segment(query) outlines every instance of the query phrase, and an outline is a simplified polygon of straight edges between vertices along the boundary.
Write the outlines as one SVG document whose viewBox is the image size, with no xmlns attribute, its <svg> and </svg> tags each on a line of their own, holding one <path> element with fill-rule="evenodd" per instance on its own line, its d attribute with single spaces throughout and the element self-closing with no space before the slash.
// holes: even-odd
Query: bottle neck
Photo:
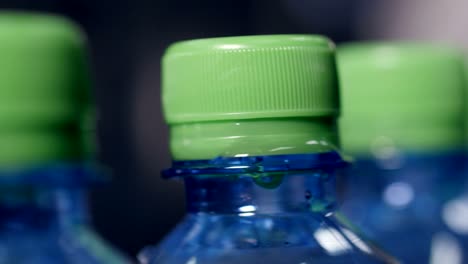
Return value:
<svg viewBox="0 0 468 264">
<path fill-rule="evenodd" d="M 185 177 L 186 195 L 188 212 L 194 213 L 231 214 L 245 217 L 257 215 L 288 214 L 312 212 L 313 213 L 326 213 L 335 209 L 335 178 L 331 170 L 315 170 L 307 172 L 299 173 L 277 174 L 259 177 L 252 176 L 229 176 L 201 177 Z"/>
<path fill-rule="evenodd" d="M 169 177 L 182 175 L 185 180 L 188 211 L 192 213 L 202 212 L 224 214 L 237 214 L 241 216 L 249 216 L 257 214 L 276 214 L 331 210 L 335 202 L 333 166 L 328 164 L 330 156 L 322 154 L 333 153 L 331 161 L 342 160 L 336 151 L 338 140 L 335 115 L 323 117 L 301 117 L 273 118 L 176 124 L 171 124 L 171 150 L 174 161 L 174 167 L 164 174 Z M 316 163 L 306 169 L 300 165 L 312 163 Z M 201 163 L 193 166 L 189 163 L 198 161 Z M 233 171 L 239 169 L 239 173 Z"/>
<path fill-rule="evenodd" d="M 394 155 L 383 158 L 373 156 L 355 155 L 356 161 L 353 167 L 346 171 L 346 184 L 349 190 L 354 190 L 353 196 L 374 196 L 395 207 L 403 207 L 408 206 L 417 199 L 424 201 L 425 198 L 440 202 L 451 200 L 466 191 L 466 157 L 461 151 L 444 152 L 440 151 L 431 153 L 409 152 L 398 152 Z M 412 199 L 402 199 L 406 203 L 400 202 L 403 193 L 404 197 L 408 196 Z"/>
<path fill-rule="evenodd" d="M 11 227 L 25 229 L 31 228 L 33 229 L 64 228 L 71 225 L 86 224 L 86 213 L 87 211 L 84 193 L 82 190 L 64 189 L 51 189 L 24 187 L 5 188 L 0 188 L 2 195 L 0 195 L 0 215 L 2 216 L 0 220 L 0 229 L 9 228 Z"/>
<path fill-rule="evenodd" d="M 43 229 L 66 228 L 73 225 L 87 224 L 87 205 L 86 192 L 82 184 L 68 185 L 58 185 L 48 181 L 47 176 L 41 172 L 37 172 L 36 179 L 44 177 L 43 182 L 39 183 L 26 180 L 13 180 L 15 183 L 6 184 L 4 178 L 0 184 L 0 230 L 12 230 Z M 56 175 L 60 177 L 73 177 L 70 175 Z M 47 169 L 46 173 L 53 173 L 55 172 Z M 0 177 L 8 177 L 8 175 L 0 175 Z M 36 175 L 28 175 L 32 179 Z M 54 171 L 59 174 L 64 171 Z"/>
</svg>

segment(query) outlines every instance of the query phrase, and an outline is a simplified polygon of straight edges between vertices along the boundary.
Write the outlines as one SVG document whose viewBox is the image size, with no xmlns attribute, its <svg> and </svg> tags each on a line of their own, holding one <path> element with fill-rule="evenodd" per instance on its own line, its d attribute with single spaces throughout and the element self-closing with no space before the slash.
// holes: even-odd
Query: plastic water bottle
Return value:
<svg viewBox="0 0 468 264">
<path fill-rule="evenodd" d="M 397 43 L 375 43 L 371 44 L 349 44 L 338 48 L 338 62 L 343 110 L 340 125 L 343 151 L 354 156 L 356 164 L 347 173 L 347 195 L 342 210 L 355 223 L 363 227 L 364 231 L 406 263 L 468 263 L 468 201 L 463 195 L 465 181 L 463 152 L 464 142 L 463 116 L 464 106 L 464 81 L 462 56 L 451 49 L 424 45 Z"/>
<path fill-rule="evenodd" d="M 368 241 L 337 211 L 335 189 L 335 170 L 346 165 L 337 149 L 338 138 L 336 120 L 339 113 L 338 92 L 333 44 L 323 37 L 304 35 L 272 35 L 205 39 L 180 42 L 170 46 L 163 58 L 163 105 L 166 120 L 170 128 L 170 147 L 173 158 L 173 167 L 163 172 L 165 178 L 180 178 L 185 182 L 187 214 L 180 224 L 157 246 L 148 246 L 139 255 L 140 263 L 203 264 L 216 263 L 286 263 L 290 264 L 309 263 L 396 263 L 395 259 Z"/>
<path fill-rule="evenodd" d="M 86 109 L 92 108 L 88 98 L 89 82 L 86 65 L 85 42 L 84 36 L 76 26 L 64 18 L 44 14 L 13 12 L 1 12 L 0 17 L 0 263 L 30 264 L 52 264 L 74 263 L 78 264 L 119 263 L 129 263 L 127 259 L 107 245 L 93 230 L 89 224 L 86 205 L 86 188 L 100 177 L 95 165 L 83 155 L 91 144 L 84 144 L 85 138 L 89 138 L 90 126 L 85 120 L 94 119 Z"/>
</svg>

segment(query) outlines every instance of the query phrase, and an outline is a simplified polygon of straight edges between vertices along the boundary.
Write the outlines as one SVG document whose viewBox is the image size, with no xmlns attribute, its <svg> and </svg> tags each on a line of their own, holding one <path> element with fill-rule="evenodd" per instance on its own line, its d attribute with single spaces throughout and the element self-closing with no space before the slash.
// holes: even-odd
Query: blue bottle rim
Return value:
<svg viewBox="0 0 468 264">
<path fill-rule="evenodd" d="M 232 157 L 223 157 L 221 156 L 211 160 L 173 161 L 171 168 L 162 171 L 162 177 L 167 179 L 171 178 L 180 177 L 223 174 L 221 175 L 232 175 L 265 174 L 285 172 L 302 171 L 306 171 L 316 169 L 329 169 L 346 167 L 349 163 L 336 151 L 330 152 L 306 154 L 274 155 L 262 156 Z"/>
</svg>

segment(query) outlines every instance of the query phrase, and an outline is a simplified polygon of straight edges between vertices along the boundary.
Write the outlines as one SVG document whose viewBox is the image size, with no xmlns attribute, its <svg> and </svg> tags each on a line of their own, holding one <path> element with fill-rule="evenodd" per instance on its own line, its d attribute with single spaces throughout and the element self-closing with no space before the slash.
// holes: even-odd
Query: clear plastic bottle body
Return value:
<svg viewBox="0 0 468 264">
<path fill-rule="evenodd" d="M 0 228 L 0 263 L 33 264 L 58 264 L 68 263 L 72 264 L 131 263 L 131 261 L 108 245 L 94 232 L 88 222 L 86 203 L 86 172 L 81 168 L 66 168 L 54 166 L 54 167 L 23 171 L 3 171 L 0 176 Z"/>
<path fill-rule="evenodd" d="M 405 155 L 401 154 L 385 159 L 357 158 L 355 165 L 346 171 L 346 178 L 344 201 L 341 209 L 354 223 L 362 227 L 364 232 L 377 241 L 405 263 L 468 263 L 468 197 L 466 193 L 464 170 L 464 155 L 459 152 L 447 154 L 409 154 Z"/>
<path fill-rule="evenodd" d="M 201 175 L 184 177 L 187 201 L 187 215 L 177 227 L 158 245 L 145 248 L 139 255 L 140 262 L 145 264 L 162 263 L 207 263 L 272 263 L 396 263 L 396 261 L 374 246 L 361 238 L 355 231 L 336 216 L 335 187 L 334 169 L 317 168 L 309 171 L 285 171 L 281 173 L 257 174 L 253 173 Z"/>
</svg>

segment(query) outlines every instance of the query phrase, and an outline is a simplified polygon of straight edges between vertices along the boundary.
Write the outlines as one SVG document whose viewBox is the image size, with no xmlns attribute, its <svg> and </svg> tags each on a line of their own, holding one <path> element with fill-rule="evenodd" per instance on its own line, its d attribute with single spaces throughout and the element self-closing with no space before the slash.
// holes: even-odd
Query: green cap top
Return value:
<svg viewBox="0 0 468 264">
<path fill-rule="evenodd" d="M 262 36 L 227 37 L 184 41 L 170 46 L 163 57 L 162 78 L 162 96 L 165 118 L 171 128 L 172 151 L 175 158 L 186 159 L 174 153 L 200 153 L 198 148 L 190 148 L 187 142 L 194 142 L 194 135 L 211 135 L 212 139 L 219 138 L 247 137 L 244 130 L 233 129 L 231 125 L 212 127 L 212 131 L 205 131 L 199 126 L 189 126 L 195 123 L 247 121 L 262 119 L 301 118 L 335 118 L 339 112 L 336 70 L 333 44 L 325 37 L 306 35 L 267 35 Z M 201 141 L 210 154 L 198 157 L 194 154 L 192 158 L 207 158 L 217 154 L 214 140 Z M 243 144 L 226 140 L 221 144 L 227 148 Z M 323 131 L 334 131 L 334 122 L 325 122 L 327 128 Z M 243 123 L 252 132 L 257 123 Z M 259 128 L 257 135 L 261 141 L 266 132 Z M 262 143 L 257 139 L 245 145 L 253 146 Z M 269 123 L 270 128 L 277 125 Z M 209 129 L 207 124 L 203 129 Z M 282 135 L 287 139 L 287 134 Z"/>
<path fill-rule="evenodd" d="M 463 145 L 463 127 L 464 91 L 465 81 L 463 75 L 463 60 L 461 55 L 455 51 L 447 48 L 405 43 L 369 43 L 367 44 L 349 44 L 338 48 L 338 66 L 340 79 L 343 110 L 343 115 L 340 121 L 340 128 L 343 150 L 351 153 L 366 154 L 373 154 L 380 149 L 390 147 L 414 152 L 423 151 L 430 151 L 453 150 Z"/>
<path fill-rule="evenodd" d="M 81 158 L 80 131 L 80 125 L 85 105 L 89 105 L 89 78 L 84 34 L 76 25 L 64 18 L 56 16 L 36 13 L 18 12 L 0 12 L 0 19 L 0 167 L 9 166 L 21 166 L 77 159 Z"/>
<path fill-rule="evenodd" d="M 297 35 L 272 35 L 265 36 L 227 37 L 186 41 L 174 44 L 167 51 L 163 59 L 163 103 L 166 120 L 170 124 L 189 122 L 298 116 L 320 116 L 337 115 L 338 111 L 337 89 L 333 89 L 336 85 L 336 76 L 334 62 L 334 49 L 328 40 L 319 36 Z"/>
</svg>

